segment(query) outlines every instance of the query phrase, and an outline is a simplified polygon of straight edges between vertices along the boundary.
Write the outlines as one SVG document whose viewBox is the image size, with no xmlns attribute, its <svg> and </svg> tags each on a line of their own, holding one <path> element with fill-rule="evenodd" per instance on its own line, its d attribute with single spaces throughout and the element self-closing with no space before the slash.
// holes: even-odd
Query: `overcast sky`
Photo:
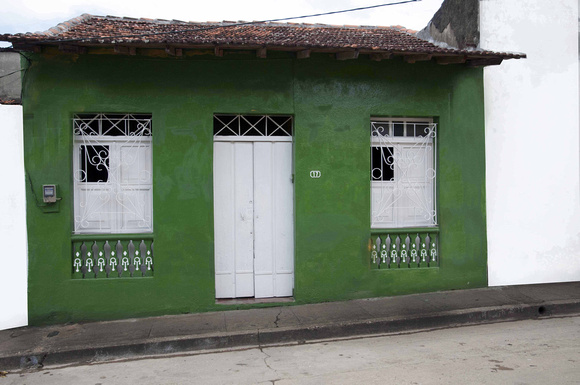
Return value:
<svg viewBox="0 0 580 385">
<path fill-rule="evenodd" d="M 175 19 L 185 21 L 201 21 L 244 20 L 248 21 L 274 19 L 361 7 L 399 1 L 401 0 L 244 0 L 159 0 L 155 1 L 137 0 L 4 0 L 0 12 L 0 33 L 10 33 L 43 31 L 62 22 L 83 14 L 123 16 L 141 18 Z M 411 29 L 419 30 L 425 26 L 444 0 L 419 0 L 415 2 L 335 15 L 297 20 L 297 22 L 314 23 L 362 25 L 378 25 L 382 26 L 401 25 Z"/>
</svg>

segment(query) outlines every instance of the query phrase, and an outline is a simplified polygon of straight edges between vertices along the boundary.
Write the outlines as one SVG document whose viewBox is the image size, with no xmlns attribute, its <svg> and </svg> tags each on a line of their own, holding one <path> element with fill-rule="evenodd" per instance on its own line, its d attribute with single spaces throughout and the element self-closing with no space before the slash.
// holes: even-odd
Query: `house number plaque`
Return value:
<svg viewBox="0 0 580 385">
<path fill-rule="evenodd" d="M 311 171 L 310 172 L 310 177 L 316 179 L 321 177 L 321 171 L 317 170 L 313 170 Z"/>
</svg>

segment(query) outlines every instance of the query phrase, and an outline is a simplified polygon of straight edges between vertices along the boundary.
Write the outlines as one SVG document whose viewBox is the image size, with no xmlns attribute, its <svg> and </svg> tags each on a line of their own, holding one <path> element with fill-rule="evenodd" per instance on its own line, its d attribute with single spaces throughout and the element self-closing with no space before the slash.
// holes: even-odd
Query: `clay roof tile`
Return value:
<svg viewBox="0 0 580 385">
<path fill-rule="evenodd" d="M 303 49 L 331 49 L 338 50 L 346 48 L 374 51 L 395 52 L 433 53 L 449 55 L 471 55 L 506 59 L 526 57 L 522 54 L 500 53 L 483 50 L 444 48 L 415 36 L 413 31 L 400 26 L 390 27 L 359 26 L 345 25 L 337 26 L 324 24 L 232 21 L 214 22 L 187 22 L 176 20 L 151 19 L 108 16 L 97 16 L 84 14 L 49 29 L 48 31 L 22 34 L 8 34 L 0 35 L 0 40 L 16 43 L 53 45 L 62 42 L 73 42 L 78 45 L 143 44 L 153 46 L 158 45 L 179 44 L 183 47 L 225 45 L 241 47 L 245 46 L 278 47 L 299 47 Z"/>
</svg>

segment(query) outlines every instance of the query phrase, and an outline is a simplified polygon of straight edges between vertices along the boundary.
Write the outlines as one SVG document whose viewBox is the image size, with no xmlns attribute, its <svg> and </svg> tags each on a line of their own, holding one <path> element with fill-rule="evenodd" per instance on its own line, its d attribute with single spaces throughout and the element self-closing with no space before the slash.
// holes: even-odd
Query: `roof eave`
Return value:
<svg viewBox="0 0 580 385">
<path fill-rule="evenodd" d="M 305 57 L 309 57 L 311 53 L 323 53 L 338 54 L 346 52 L 356 52 L 355 59 L 359 54 L 366 55 L 371 55 L 371 59 L 378 61 L 395 57 L 402 57 L 408 63 L 414 63 L 418 61 L 434 60 L 439 64 L 466 64 L 472 67 L 499 65 L 504 60 L 526 58 L 526 54 L 506 53 L 490 53 L 478 51 L 467 52 L 444 52 L 408 49 L 404 50 L 372 48 L 360 48 L 299 45 L 293 45 L 227 44 L 172 42 L 165 43 L 157 42 L 133 42 L 127 43 L 121 41 L 117 43 L 109 42 L 72 42 L 60 43 L 49 39 L 42 41 L 34 39 L 20 38 L 16 39 L 12 38 L 8 40 L 12 43 L 15 50 L 39 53 L 42 52 L 42 47 L 56 47 L 63 53 L 81 54 L 87 53 L 89 49 L 99 48 L 112 49 L 117 53 L 121 54 L 125 53 L 135 55 L 135 49 L 160 49 L 168 51 L 176 49 L 187 50 L 243 50 L 251 51 L 256 50 L 265 50 L 291 52 L 309 52 Z M 126 51 L 118 48 L 127 47 Z"/>
</svg>

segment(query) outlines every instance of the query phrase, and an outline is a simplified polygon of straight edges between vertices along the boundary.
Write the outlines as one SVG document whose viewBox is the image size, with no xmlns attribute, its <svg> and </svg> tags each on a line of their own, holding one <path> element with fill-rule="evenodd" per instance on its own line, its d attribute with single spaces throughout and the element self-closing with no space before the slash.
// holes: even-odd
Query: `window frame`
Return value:
<svg viewBox="0 0 580 385">
<path fill-rule="evenodd" d="M 73 234 L 86 235 L 111 234 L 153 234 L 153 163 L 152 128 L 152 114 L 108 113 L 83 113 L 73 115 L 73 140 L 72 161 L 73 197 L 72 201 L 73 209 Z M 83 135 L 77 121 L 92 115 L 96 116 L 95 119 L 101 119 L 111 115 L 129 117 L 140 116 L 139 120 L 148 120 L 148 135 L 135 135 L 128 131 L 128 135 L 115 135 L 89 134 Z M 83 181 L 81 166 L 83 162 L 81 159 L 83 146 L 108 146 L 108 157 L 107 181 Z M 88 207 L 83 209 L 83 204 L 96 197 L 89 198 L 90 193 L 101 194 L 101 199 L 105 201 L 99 208 L 104 207 L 104 211 L 90 212 Z M 127 154 L 129 159 L 136 159 L 129 163 L 122 161 L 123 151 L 127 147 L 131 149 L 144 149 L 144 160 L 141 156 L 142 150 Z M 138 207 L 141 202 L 138 196 L 140 192 L 144 192 L 145 196 L 142 208 Z M 135 161 L 139 162 L 137 176 L 131 175 L 136 173 L 130 167 L 134 165 Z M 138 197 L 127 204 L 125 199 L 132 194 Z M 96 228 L 90 225 L 91 219 L 102 224 Z M 127 226 L 132 222 L 141 222 L 143 226 Z M 135 180 L 143 177 L 139 175 L 146 175 L 144 180 Z M 108 221 L 111 226 L 101 226 Z M 133 219 L 127 219 L 131 215 L 137 216 Z M 141 118 L 148 115 L 149 119 Z M 84 227 L 83 223 L 90 223 Z M 80 194 L 85 194 L 84 199 Z M 107 212 L 109 206 L 111 211 Z"/>
<path fill-rule="evenodd" d="M 370 230 L 390 229 L 425 228 L 438 228 L 437 176 L 437 121 L 432 117 L 379 117 L 371 116 L 370 121 L 370 160 L 369 164 L 370 176 Z M 414 145 L 421 145 L 425 146 L 427 153 L 431 153 L 429 160 L 424 162 L 424 180 L 431 179 L 431 184 L 425 182 L 424 188 L 431 191 L 425 202 L 425 221 L 414 220 L 414 222 L 404 221 L 399 218 L 405 208 L 397 206 L 393 207 L 392 221 L 378 221 L 379 217 L 374 215 L 376 208 L 374 195 L 377 187 L 382 188 L 382 192 L 387 191 L 389 187 L 412 182 L 401 181 L 397 170 L 393 167 L 393 179 L 388 181 L 380 180 L 373 180 L 373 160 L 373 147 L 393 147 L 393 158 L 397 158 L 403 149 Z M 407 129 L 407 124 L 427 123 L 430 130 L 426 136 L 417 136 L 415 131 L 415 136 L 374 135 L 373 124 L 378 123 L 391 123 L 390 134 L 394 134 L 393 123 L 400 122 L 405 124 L 404 128 Z M 428 178 L 428 173 L 434 175 Z M 396 200 L 393 192 L 392 199 Z"/>
</svg>

